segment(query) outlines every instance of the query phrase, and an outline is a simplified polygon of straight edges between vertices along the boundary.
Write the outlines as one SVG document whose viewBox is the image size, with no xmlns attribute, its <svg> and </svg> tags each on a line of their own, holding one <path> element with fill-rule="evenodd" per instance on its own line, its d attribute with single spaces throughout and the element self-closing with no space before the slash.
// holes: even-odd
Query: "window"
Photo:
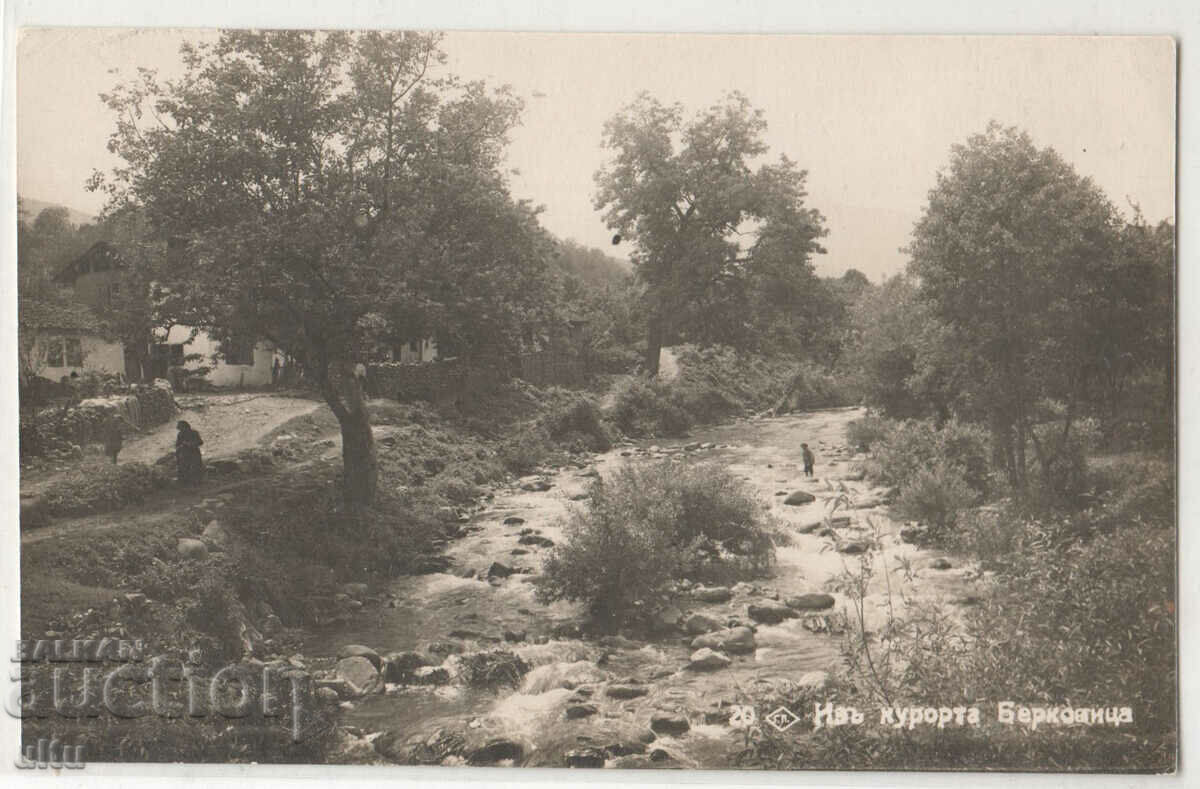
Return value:
<svg viewBox="0 0 1200 789">
<path fill-rule="evenodd" d="M 234 365 L 254 365 L 254 351 L 256 343 L 245 338 L 235 338 L 221 343 L 221 354 L 227 364 Z"/>
<path fill-rule="evenodd" d="M 83 363 L 83 356 L 81 339 L 77 337 L 69 337 L 65 339 L 65 346 L 66 366 L 73 367 L 82 367 Z"/>
<path fill-rule="evenodd" d="M 52 337 L 47 339 L 46 352 L 46 366 L 51 367 L 64 367 L 63 342 L 61 337 Z"/>
</svg>

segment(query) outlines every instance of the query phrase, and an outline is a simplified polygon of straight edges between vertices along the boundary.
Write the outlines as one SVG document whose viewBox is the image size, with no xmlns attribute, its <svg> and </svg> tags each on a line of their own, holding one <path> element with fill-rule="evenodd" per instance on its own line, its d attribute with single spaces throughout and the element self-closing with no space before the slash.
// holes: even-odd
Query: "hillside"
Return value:
<svg viewBox="0 0 1200 789">
<path fill-rule="evenodd" d="M 69 206 L 65 206 L 61 204 L 18 195 L 20 210 L 19 208 L 20 217 L 28 222 L 34 221 L 38 215 L 47 208 L 58 207 L 64 207 L 68 209 L 70 222 L 76 225 L 93 224 L 97 221 L 95 216 Z"/>
</svg>

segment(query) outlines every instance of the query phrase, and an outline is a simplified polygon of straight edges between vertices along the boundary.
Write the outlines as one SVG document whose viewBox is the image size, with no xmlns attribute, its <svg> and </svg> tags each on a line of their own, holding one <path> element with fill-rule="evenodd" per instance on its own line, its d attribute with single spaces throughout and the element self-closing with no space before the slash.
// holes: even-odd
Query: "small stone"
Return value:
<svg viewBox="0 0 1200 789">
<path fill-rule="evenodd" d="M 753 631 L 749 627 L 741 626 L 736 626 L 699 636 L 692 641 L 690 645 L 694 651 L 702 648 L 719 649 L 731 654 L 746 654 L 755 651 L 756 643 Z"/>
<path fill-rule="evenodd" d="M 683 623 L 683 629 L 688 633 L 692 635 L 697 635 L 707 633 L 721 628 L 723 623 L 711 617 L 698 613 L 687 616 Z"/>
<path fill-rule="evenodd" d="M 589 747 L 569 751 L 564 754 L 564 763 L 569 768 L 600 768 L 604 766 L 606 759 L 606 754 L 598 748 Z"/>
<path fill-rule="evenodd" d="M 831 595 L 819 593 L 812 593 L 795 596 L 789 598 L 784 602 L 789 608 L 800 610 L 822 610 L 830 608 L 834 606 L 835 600 Z"/>
<path fill-rule="evenodd" d="M 510 576 L 515 572 L 514 569 L 499 562 L 493 562 L 488 569 L 486 575 L 487 579 L 498 578 L 504 578 Z"/>
<path fill-rule="evenodd" d="M 952 565 L 945 557 L 940 557 L 930 563 L 929 568 L 936 570 L 946 570 L 951 569 Z"/>
<path fill-rule="evenodd" d="M 520 537 L 518 543 L 524 545 L 530 545 L 547 548 L 554 546 L 554 542 L 548 538 L 538 535 L 531 534 Z"/>
<path fill-rule="evenodd" d="M 690 724 L 685 716 L 663 712 L 652 717 L 650 723 L 650 729 L 654 734 L 679 735 L 686 733 L 690 728 Z"/>
<path fill-rule="evenodd" d="M 526 638 L 526 631 L 522 630 L 521 631 L 505 630 L 503 633 L 503 638 L 506 642 L 515 643 L 525 642 Z"/>
<path fill-rule="evenodd" d="M 585 704 L 587 703 L 568 706 L 565 711 L 565 716 L 567 720 L 577 720 L 597 714 L 597 707 L 593 704 Z"/>
<path fill-rule="evenodd" d="M 208 553 L 208 549 L 204 542 L 198 539 L 190 538 L 180 538 L 177 545 L 178 553 L 185 559 L 204 559 Z"/>
<path fill-rule="evenodd" d="M 509 516 L 504 519 L 503 522 L 504 525 L 520 525 L 526 522 L 524 518 L 517 516 Z"/>
<path fill-rule="evenodd" d="M 701 586 L 692 589 L 691 596 L 696 599 L 704 602 L 717 603 L 725 602 L 732 598 L 732 593 L 729 588 L 724 586 L 706 587 Z"/>
<path fill-rule="evenodd" d="M 816 499 L 814 495 L 803 491 L 797 491 L 790 494 L 784 501 L 784 505 L 797 506 L 813 503 Z"/>
<path fill-rule="evenodd" d="M 788 618 L 797 617 L 797 613 L 787 606 L 774 600 L 760 599 L 753 603 L 749 604 L 747 611 L 749 617 L 757 622 L 768 624 L 776 624 Z"/>
<path fill-rule="evenodd" d="M 701 648 L 691 655 L 688 667 L 689 669 L 699 671 L 708 671 L 715 670 L 727 667 L 731 662 L 730 658 L 709 648 Z"/>
</svg>

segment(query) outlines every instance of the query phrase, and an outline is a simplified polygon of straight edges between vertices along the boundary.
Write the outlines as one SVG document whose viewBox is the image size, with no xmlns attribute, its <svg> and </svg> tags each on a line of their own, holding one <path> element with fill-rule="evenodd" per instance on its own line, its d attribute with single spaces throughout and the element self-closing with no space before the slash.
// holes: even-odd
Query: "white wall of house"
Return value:
<svg viewBox="0 0 1200 789">
<path fill-rule="evenodd" d="M 63 364 L 55 366 L 43 366 L 38 371 L 39 376 L 55 381 L 74 372 L 80 374 L 90 371 L 114 374 L 125 374 L 125 364 L 122 344 L 96 335 L 77 332 L 56 332 L 52 330 L 41 330 L 34 339 L 33 358 L 44 362 L 48 359 L 47 352 L 51 343 L 57 343 L 60 348 L 59 354 Z M 68 358 L 66 348 L 62 347 L 67 337 L 79 339 L 82 356 L 81 365 L 67 365 Z"/>
<path fill-rule="evenodd" d="M 189 369 L 207 365 L 213 367 L 205 379 L 216 387 L 261 386 L 270 384 L 274 350 L 269 344 L 259 341 L 253 352 L 253 364 L 229 364 L 219 356 L 214 362 L 213 355 L 219 351 L 220 342 L 201 330 L 188 342 L 192 328 L 176 325 L 170 330 L 166 342 L 170 344 L 185 343 L 184 354 L 202 354 L 202 360 L 187 363 Z"/>
<path fill-rule="evenodd" d="M 393 351 L 393 360 L 405 363 L 412 363 L 433 361 L 438 358 L 437 342 L 432 338 L 409 341 L 401 346 L 398 354 Z"/>
</svg>

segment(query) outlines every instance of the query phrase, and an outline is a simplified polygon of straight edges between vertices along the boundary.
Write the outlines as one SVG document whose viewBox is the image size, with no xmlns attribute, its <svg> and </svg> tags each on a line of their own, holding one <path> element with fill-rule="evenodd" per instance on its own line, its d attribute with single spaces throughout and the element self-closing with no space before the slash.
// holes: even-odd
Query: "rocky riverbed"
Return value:
<svg viewBox="0 0 1200 789">
<path fill-rule="evenodd" d="M 874 567 L 864 604 L 868 630 L 882 623 L 889 606 L 903 616 L 904 600 L 936 599 L 957 611 L 977 599 L 982 578 L 978 570 L 954 557 L 917 548 L 901 539 L 902 526 L 886 517 L 889 492 L 864 483 L 857 454 L 845 444 L 845 424 L 862 413 L 855 409 L 835 409 L 773 418 L 747 419 L 700 431 L 686 441 L 624 445 L 584 463 L 525 478 L 499 490 L 447 546 L 440 571 L 398 579 L 383 590 L 350 583 L 342 593 L 365 604 L 350 620 L 309 635 L 302 651 L 318 666 L 318 694 L 344 707 L 340 761 L 421 764 L 508 764 L 529 766 L 726 768 L 744 744 L 744 734 L 729 723 L 735 705 L 754 705 L 804 687 L 817 693 L 840 662 L 841 633 L 855 619 L 850 602 L 836 587 L 837 576 L 858 570 L 865 553 Z M 540 571 L 541 555 L 563 538 L 562 522 L 570 507 L 582 506 L 588 485 L 622 464 L 665 460 L 721 464 L 746 481 L 790 533 L 791 544 L 779 547 L 772 575 L 722 588 L 681 582 L 672 600 L 660 613 L 657 633 L 589 639 L 581 637 L 582 609 L 570 603 L 538 604 L 531 582 Z M 800 443 L 807 442 L 817 455 L 815 480 L 803 476 Z"/>
</svg>

